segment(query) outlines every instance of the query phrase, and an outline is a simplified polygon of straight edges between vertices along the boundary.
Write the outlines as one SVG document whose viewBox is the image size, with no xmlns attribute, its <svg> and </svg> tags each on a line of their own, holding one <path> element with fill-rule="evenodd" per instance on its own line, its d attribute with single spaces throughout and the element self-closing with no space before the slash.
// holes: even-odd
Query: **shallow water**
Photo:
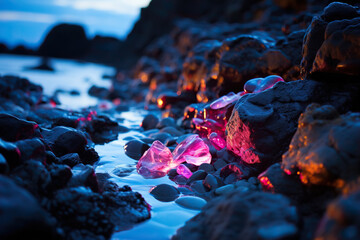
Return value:
<svg viewBox="0 0 360 240">
<path fill-rule="evenodd" d="M 100 157 L 100 161 L 96 165 L 96 172 L 101 173 L 108 173 L 112 176 L 112 180 L 120 186 L 128 185 L 135 191 L 139 192 L 151 206 L 151 219 L 136 225 L 131 229 L 124 231 L 115 233 L 112 237 L 113 240 L 142 239 L 156 240 L 169 239 L 176 231 L 180 227 L 188 220 L 199 212 L 198 211 L 185 209 L 172 202 L 161 202 L 152 197 L 149 192 L 153 187 L 159 184 L 164 183 L 176 186 L 167 176 L 157 179 L 145 179 L 136 172 L 136 161 L 126 156 L 123 147 L 127 141 L 123 139 L 130 136 L 136 136 L 143 137 L 142 134 L 136 131 L 130 131 L 130 132 L 119 135 L 117 140 L 104 145 L 96 145 L 95 148 Z M 25 77 L 34 82 L 43 86 L 45 94 L 51 95 L 58 89 L 69 90 L 78 90 L 81 96 L 75 96 L 67 94 L 60 94 L 59 98 L 62 103 L 61 107 L 76 110 L 80 108 L 94 105 L 99 101 L 95 98 L 91 97 L 87 94 L 88 89 L 93 85 L 109 87 L 111 82 L 102 78 L 103 74 L 110 75 L 114 73 L 114 69 L 105 66 L 89 63 L 81 63 L 73 61 L 54 59 L 52 62 L 56 72 L 49 72 L 37 70 L 26 70 L 25 67 L 32 67 L 38 64 L 39 57 L 27 57 L 0 54 L 0 75 L 10 74 Z M 145 110 L 137 108 L 132 108 L 126 112 L 117 113 L 114 118 L 123 120 L 121 124 L 132 129 L 138 128 L 144 116 L 147 112 Z M 126 176 L 120 177 L 114 174 L 115 170 L 121 168 L 127 168 L 130 173 Z"/>
</svg>

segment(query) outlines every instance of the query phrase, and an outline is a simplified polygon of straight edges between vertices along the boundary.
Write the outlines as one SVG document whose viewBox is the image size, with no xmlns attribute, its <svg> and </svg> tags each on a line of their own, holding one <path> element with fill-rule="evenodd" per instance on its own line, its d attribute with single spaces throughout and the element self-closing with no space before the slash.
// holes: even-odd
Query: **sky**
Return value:
<svg viewBox="0 0 360 240">
<path fill-rule="evenodd" d="M 85 29 L 88 36 L 92 37 L 97 34 L 121 38 L 125 38 L 138 18 L 140 13 L 140 8 L 145 7 L 149 4 L 150 0 L 0 0 L 0 43 L 4 43 L 11 47 L 21 44 L 31 48 L 37 48 L 41 42 L 53 26 L 59 23 L 76 23 L 82 25 Z"/>
</svg>

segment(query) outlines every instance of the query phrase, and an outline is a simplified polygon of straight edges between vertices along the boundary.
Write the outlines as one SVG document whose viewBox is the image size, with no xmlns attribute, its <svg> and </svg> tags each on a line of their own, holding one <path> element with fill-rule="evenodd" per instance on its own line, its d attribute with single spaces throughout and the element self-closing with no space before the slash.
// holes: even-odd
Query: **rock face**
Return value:
<svg viewBox="0 0 360 240">
<path fill-rule="evenodd" d="M 86 36 L 85 31 L 83 27 L 79 25 L 69 24 L 60 24 L 52 28 L 41 45 L 39 49 L 39 53 L 43 56 L 49 57 L 66 58 L 80 58 L 84 56 L 88 50 L 89 46 L 89 42 Z"/>
<path fill-rule="evenodd" d="M 11 179 L 0 175 L 0 239 L 20 239 L 25 236 L 32 239 L 59 239 L 56 234 L 54 221 L 50 217 L 40 206 L 35 198 L 30 193 L 16 185 Z"/>
<path fill-rule="evenodd" d="M 324 216 L 315 236 L 318 239 L 332 239 L 336 240 L 345 239 L 360 239 L 360 231 L 359 233 L 360 223 L 359 219 L 360 213 L 359 205 L 360 201 L 360 191 L 358 190 L 353 193 L 346 196 L 343 196 L 332 202 L 328 205 L 326 213 Z"/>
<path fill-rule="evenodd" d="M 197 215 L 186 223 L 184 227 L 180 228 L 172 239 L 175 240 L 190 239 L 194 240 L 207 239 L 217 239 L 221 240 L 230 239 L 243 239 L 247 240 L 254 239 L 295 239 L 298 233 L 298 218 L 295 207 L 291 206 L 287 198 L 277 194 L 273 194 L 256 192 L 250 192 L 242 193 L 239 191 L 234 191 L 224 196 L 214 199 L 204 206 L 202 212 Z"/>
<path fill-rule="evenodd" d="M 293 138 L 289 147 L 289 151 L 283 155 L 283 167 L 287 170 L 294 174 L 299 171 L 301 180 L 305 184 L 328 185 L 342 187 L 346 183 L 355 180 L 360 174 L 360 150 L 358 146 L 360 139 L 360 113 L 349 113 L 339 116 L 338 112 L 331 106 L 321 106 L 317 104 L 311 104 L 300 117 L 297 131 Z"/>
<path fill-rule="evenodd" d="M 311 80 L 303 80 L 286 83 L 282 82 L 277 83 L 272 89 L 259 93 L 246 95 L 239 99 L 237 103 L 226 127 L 227 141 L 227 149 L 240 156 L 243 161 L 251 164 L 260 163 L 267 167 L 275 162 L 280 162 L 281 156 L 287 149 L 292 137 L 296 130 L 298 117 L 305 109 L 308 104 L 315 102 L 326 104 L 331 104 L 342 113 L 352 110 L 358 110 L 357 102 L 359 101 L 359 85 L 352 82 L 346 83 L 346 81 L 341 85 L 333 83 L 323 83 Z"/>
<path fill-rule="evenodd" d="M 303 52 L 303 58 L 301 64 L 302 77 L 315 73 L 339 73 L 351 75 L 360 75 L 360 53 L 359 49 L 360 31 L 360 12 L 356 7 L 343 3 L 336 2 L 328 5 L 320 16 L 314 17 L 311 24 L 308 28 L 304 39 Z"/>
</svg>

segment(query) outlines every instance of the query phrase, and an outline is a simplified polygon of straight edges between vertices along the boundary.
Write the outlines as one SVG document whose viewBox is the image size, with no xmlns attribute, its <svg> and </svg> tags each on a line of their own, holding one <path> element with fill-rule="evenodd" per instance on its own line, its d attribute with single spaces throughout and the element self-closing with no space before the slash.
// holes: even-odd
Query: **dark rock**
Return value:
<svg viewBox="0 0 360 240">
<path fill-rule="evenodd" d="M 139 140 L 132 140 L 130 141 L 124 145 L 125 154 L 131 158 L 136 159 L 134 160 L 139 160 L 146 151 L 147 150 L 149 149 L 149 145 Z"/>
<path fill-rule="evenodd" d="M 167 127 L 172 127 L 176 128 L 176 123 L 174 119 L 175 118 L 168 117 L 166 118 L 164 118 L 160 120 L 156 127 L 160 129 Z"/>
<path fill-rule="evenodd" d="M 155 140 L 157 140 L 163 143 L 163 144 L 167 143 L 171 138 L 172 140 L 172 136 L 168 133 L 162 132 L 158 133 L 157 133 L 149 135 L 149 137 Z"/>
<path fill-rule="evenodd" d="M 91 166 L 87 165 L 79 164 L 72 168 L 72 176 L 68 184 L 69 187 L 78 187 L 83 186 L 88 187 L 94 192 L 99 192 L 99 187 L 94 169 Z"/>
<path fill-rule="evenodd" d="M 313 102 L 332 105 L 341 112 L 346 112 L 350 110 L 357 110 L 358 106 L 355 102 L 359 102 L 359 85 L 352 81 L 345 81 L 340 85 L 333 82 L 324 83 L 311 80 L 302 80 L 304 81 L 282 82 L 277 83 L 273 88 L 263 92 L 255 94 L 249 94 L 242 97 L 236 104 L 230 119 L 226 126 L 227 142 L 227 149 L 230 150 L 240 157 L 245 162 L 251 164 L 260 163 L 264 170 L 273 163 L 281 161 L 281 155 L 287 150 L 292 137 L 296 130 L 298 117 L 305 109 L 307 105 Z"/>
<path fill-rule="evenodd" d="M 0 155 L 0 174 L 5 174 L 9 171 L 9 167 L 7 162 L 3 155 L 1 153 Z"/>
<path fill-rule="evenodd" d="M 208 175 L 207 174 L 206 172 L 202 170 L 197 170 L 199 171 L 194 172 L 188 180 L 187 183 L 189 185 L 194 181 L 201 180 L 206 179 L 204 178 Z"/>
<path fill-rule="evenodd" d="M 327 185 L 338 187 L 343 187 L 345 183 L 355 180 L 360 175 L 360 150 L 357 145 L 360 140 L 360 114 L 356 113 L 350 113 L 340 116 L 334 107 L 328 105 L 322 106 L 318 104 L 313 104 L 308 106 L 305 112 L 300 116 L 299 121 L 298 129 L 291 142 L 288 152 L 283 155 L 283 167 L 293 174 L 299 173 L 304 184 Z"/>
<path fill-rule="evenodd" d="M 359 216 L 360 216 L 359 202 L 360 196 L 360 190 L 352 193 L 341 197 L 332 202 L 328 205 L 326 213 L 323 218 L 317 230 L 315 238 L 322 239 L 358 239 L 360 236 L 359 230 L 360 226 Z"/>
<path fill-rule="evenodd" d="M 31 159 L 34 160 L 40 161 L 45 163 L 46 159 L 46 149 L 44 144 L 40 139 L 36 138 L 32 139 L 29 139 L 18 141 L 15 144 L 19 150 L 21 155 L 21 159 L 20 157 L 21 162 L 24 162 Z"/>
<path fill-rule="evenodd" d="M 177 173 L 177 169 L 173 169 L 169 170 L 169 171 L 167 175 L 168 175 L 170 179 L 175 177 L 176 176 L 180 174 Z"/>
<path fill-rule="evenodd" d="M 132 173 L 136 168 L 132 167 L 117 167 L 119 168 L 115 168 L 112 172 L 114 174 L 119 177 L 125 177 L 131 175 Z"/>
<path fill-rule="evenodd" d="M 43 164 L 39 161 L 29 160 L 15 169 L 11 173 L 11 178 L 19 185 L 23 187 L 33 194 L 33 195 L 37 197 L 42 196 L 49 194 L 51 186 L 51 176 L 49 172 Z"/>
<path fill-rule="evenodd" d="M 153 129 L 156 128 L 157 124 L 159 123 L 159 119 L 154 115 L 152 114 L 148 114 L 143 120 L 141 125 L 144 129 L 145 130 Z"/>
<path fill-rule="evenodd" d="M 233 174 L 236 178 L 238 180 L 243 179 L 247 179 L 253 176 L 257 176 L 260 172 L 261 167 L 251 166 L 248 164 L 241 162 L 239 163 L 232 163 L 225 165 L 227 166 L 222 167 L 220 173 L 220 177 L 225 178 L 229 177 L 228 176 Z"/>
<path fill-rule="evenodd" d="M 80 153 L 84 152 L 87 142 L 86 138 L 83 133 L 79 131 L 68 127 L 58 126 L 48 131 L 42 131 L 42 134 L 46 143 L 48 144 L 56 156 L 62 156 L 69 153 Z"/>
<path fill-rule="evenodd" d="M 0 176 L 0 198 L 2 199 L 0 205 L 0 238 L 12 240 L 21 239 L 25 236 L 30 239 L 59 239 L 56 233 L 54 222 L 50 217 L 40 206 L 34 197 L 25 190 L 16 185 L 12 180 L 3 176 Z"/>
<path fill-rule="evenodd" d="M 168 133 L 175 137 L 178 137 L 183 135 L 183 132 L 182 132 L 178 130 L 174 127 L 170 126 L 167 126 L 163 128 L 159 131 L 165 133 Z"/>
<path fill-rule="evenodd" d="M 109 94 L 109 90 L 107 88 L 101 87 L 100 87 L 93 85 L 93 87 L 92 85 L 88 91 L 88 94 L 91 96 L 96 97 L 101 99 L 105 99 L 107 98 Z"/>
<path fill-rule="evenodd" d="M 40 46 L 38 52 L 43 56 L 49 57 L 66 58 L 78 58 L 83 57 L 88 50 L 89 46 L 89 41 L 87 40 L 85 32 L 83 27 L 79 25 L 67 24 L 59 24 L 52 28 L 45 38 L 43 42 Z"/>
<path fill-rule="evenodd" d="M 203 181 L 204 180 L 195 180 L 190 183 L 190 186 L 191 190 L 195 192 L 195 193 L 202 194 L 206 193 L 209 190 L 204 186 Z"/>
<path fill-rule="evenodd" d="M 109 142 L 117 139 L 119 133 L 122 132 L 127 132 L 130 130 L 125 127 L 121 126 L 121 128 L 118 123 L 112 120 L 108 117 L 104 115 L 99 115 L 95 117 L 94 117 L 86 126 L 85 128 L 86 132 L 90 133 L 91 138 L 94 143 L 101 144 Z"/>
<path fill-rule="evenodd" d="M 308 28 L 304 39 L 303 52 L 303 57 L 301 65 L 302 76 L 305 77 L 311 74 L 318 73 L 338 73 L 352 75 L 360 75 L 359 68 L 360 65 L 358 49 L 360 14 L 356 7 L 344 3 L 334 2 L 327 6 L 320 17 L 317 16 L 313 18 L 312 24 Z"/>
<path fill-rule="evenodd" d="M 100 158 L 98 154 L 93 147 L 86 146 L 83 152 L 80 152 L 79 155 L 82 163 L 84 164 L 88 164 L 92 165 L 97 162 Z"/>
<path fill-rule="evenodd" d="M 182 207 L 194 210 L 200 210 L 205 206 L 207 202 L 203 199 L 199 197 L 191 196 L 184 196 L 175 200 L 176 203 Z"/>
<path fill-rule="evenodd" d="M 198 169 L 198 170 L 202 170 L 208 173 L 210 173 L 214 172 L 214 168 L 213 165 L 206 163 L 204 163 L 200 165 Z"/>
<path fill-rule="evenodd" d="M 213 190 L 217 188 L 219 186 L 217 178 L 211 174 L 208 174 L 205 178 L 203 182 L 203 185 L 209 190 Z"/>
<path fill-rule="evenodd" d="M 15 144 L 7 142 L 1 139 L 0 140 L 0 154 L 6 159 L 8 166 L 9 164 L 10 169 L 12 169 L 21 164 L 21 159 L 20 161 L 21 155 L 20 151 L 18 148 Z"/>
<path fill-rule="evenodd" d="M 49 167 L 49 171 L 51 178 L 51 183 L 52 189 L 57 190 L 66 187 L 67 183 L 68 183 L 72 176 L 72 172 L 69 166 L 60 164 L 58 165 L 52 165 Z"/>
<path fill-rule="evenodd" d="M 177 184 L 180 185 L 186 185 L 188 180 L 185 176 L 181 175 L 176 175 L 176 176 L 171 179 Z"/>
<path fill-rule="evenodd" d="M 79 155 L 76 153 L 70 153 L 65 155 L 64 155 L 59 158 L 59 162 L 63 164 L 65 164 L 72 168 L 73 167 L 78 164 L 82 162 L 81 161 Z"/>
<path fill-rule="evenodd" d="M 213 165 L 216 170 L 217 170 L 221 169 L 227 165 L 227 161 L 226 163 L 223 159 L 218 159 Z"/>
<path fill-rule="evenodd" d="M 245 193 L 234 191 L 230 193 L 212 200 L 204 207 L 200 213 L 186 223 L 184 227 L 178 229 L 176 235 L 171 238 L 175 240 L 180 239 L 249 239 L 296 239 L 298 232 L 298 218 L 295 207 L 292 207 L 287 199 L 281 195 L 256 192 Z"/>
<path fill-rule="evenodd" d="M 46 159 L 46 163 L 49 164 L 53 164 L 51 163 L 58 164 L 59 164 L 59 160 L 55 155 L 53 152 L 49 151 L 45 151 Z"/>
<path fill-rule="evenodd" d="M 173 201 L 177 198 L 179 197 L 180 193 L 178 189 L 170 185 L 166 184 L 161 184 L 151 189 L 150 194 L 154 196 L 157 200 L 164 202 L 169 202 Z"/>
<path fill-rule="evenodd" d="M 182 163 L 192 172 L 196 172 L 198 170 L 198 166 L 195 165 L 190 163 L 184 162 L 186 163 Z"/>
<path fill-rule="evenodd" d="M 0 113 L 0 136 L 3 140 L 13 142 L 20 140 L 27 139 L 40 136 L 39 128 L 37 124 L 34 122 L 23 120 L 9 114 Z"/>
</svg>

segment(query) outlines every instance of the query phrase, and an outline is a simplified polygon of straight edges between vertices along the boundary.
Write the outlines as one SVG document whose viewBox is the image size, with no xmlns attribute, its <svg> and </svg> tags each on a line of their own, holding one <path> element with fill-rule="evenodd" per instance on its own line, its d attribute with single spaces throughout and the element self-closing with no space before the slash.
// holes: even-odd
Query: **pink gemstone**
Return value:
<svg viewBox="0 0 360 240">
<path fill-rule="evenodd" d="M 189 178 L 191 177 L 192 173 L 186 165 L 182 164 L 180 164 L 177 168 L 177 172 L 179 175 L 183 175 L 184 177 Z"/>
<path fill-rule="evenodd" d="M 183 162 L 185 162 L 193 164 L 198 166 L 202 164 L 203 163 L 210 163 L 212 158 L 210 152 L 209 153 L 209 148 L 206 144 L 199 136 L 194 134 L 189 136 L 178 145 L 173 152 L 173 158 L 175 163 L 179 164 Z"/>
<path fill-rule="evenodd" d="M 222 149 L 226 146 L 226 142 L 224 138 L 215 132 L 213 132 L 209 135 L 209 139 L 211 143 L 215 148 L 215 149 L 220 150 Z"/>
<path fill-rule="evenodd" d="M 136 167 L 139 174 L 146 178 L 156 178 L 165 176 L 170 169 L 171 169 L 177 166 L 173 164 L 173 158 L 170 150 L 163 144 L 159 141 L 154 141 L 152 145 L 143 155 L 138 162 Z"/>
<path fill-rule="evenodd" d="M 271 75 L 265 78 L 257 78 L 251 79 L 246 82 L 244 86 L 244 91 L 247 93 L 256 93 L 264 91 L 272 87 L 278 82 L 284 82 L 284 80 L 279 76 L 273 75 Z"/>
<path fill-rule="evenodd" d="M 210 108 L 215 109 L 220 109 L 236 101 L 241 97 L 240 94 L 236 94 L 232 92 L 228 93 L 228 94 L 221 97 L 214 101 L 210 104 Z"/>
</svg>

